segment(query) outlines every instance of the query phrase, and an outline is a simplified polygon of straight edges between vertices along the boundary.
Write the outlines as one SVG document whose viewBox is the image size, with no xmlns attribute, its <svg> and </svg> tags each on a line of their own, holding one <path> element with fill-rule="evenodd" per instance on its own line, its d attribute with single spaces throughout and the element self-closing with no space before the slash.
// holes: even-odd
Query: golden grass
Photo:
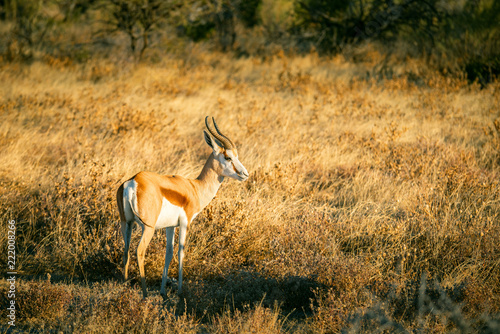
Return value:
<svg viewBox="0 0 500 334">
<path fill-rule="evenodd" d="M 159 63 L 135 65 L 99 60 L 80 65 L 50 57 L 30 65 L 2 64 L 0 74 L 0 186 L 2 227 L 10 219 L 17 220 L 17 269 L 21 274 L 18 301 L 26 306 L 19 315 L 19 326 L 77 332 L 166 331 L 191 332 L 336 332 L 340 329 L 371 332 L 376 329 L 440 331 L 477 330 L 498 324 L 499 298 L 500 219 L 500 104 L 499 83 L 483 88 L 420 69 L 418 83 L 411 80 L 419 66 L 411 63 L 394 68 L 399 75 L 389 80 L 366 77 L 374 64 L 351 64 L 339 58 L 325 59 L 313 54 L 305 56 L 233 59 L 223 54 L 199 52 L 195 49 L 182 60 L 167 57 Z M 114 195 L 119 183 L 142 170 L 196 177 L 210 151 L 202 139 L 204 115 L 213 115 L 235 142 L 251 177 L 245 184 L 226 180 L 214 201 L 194 220 L 189 232 L 185 268 L 186 285 L 183 296 L 158 297 L 166 236 L 158 232 L 147 251 L 146 269 L 151 298 L 141 302 L 136 277 L 130 286 L 122 282 L 122 244 Z M 2 259 L 6 258 L 6 235 L 1 236 Z M 134 253 L 130 273 L 138 276 Z M 177 275 L 176 257 L 169 275 Z M 2 299 L 8 285 L 2 280 Z M 47 273 L 52 274 L 52 283 L 45 280 Z M 454 318 L 458 311 L 463 321 Z"/>
</svg>

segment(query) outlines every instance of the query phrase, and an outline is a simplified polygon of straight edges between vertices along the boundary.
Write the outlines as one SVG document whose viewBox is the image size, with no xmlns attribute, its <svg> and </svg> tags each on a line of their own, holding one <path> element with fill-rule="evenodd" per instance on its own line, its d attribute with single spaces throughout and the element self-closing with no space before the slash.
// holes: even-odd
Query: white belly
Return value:
<svg viewBox="0 0 500 334">
<path fill-rule="evenodd" d="M 186 215 L 184 209 L 180 207 L 174 205 L 164 198 L 163 198 L 161 211 L 157 220 L 155 227 L 155 229 L 160 229 L 168 227 L 175 227 L 179 226 L 179 219 L 182 215 L 185 219 Z"/>
</svg>

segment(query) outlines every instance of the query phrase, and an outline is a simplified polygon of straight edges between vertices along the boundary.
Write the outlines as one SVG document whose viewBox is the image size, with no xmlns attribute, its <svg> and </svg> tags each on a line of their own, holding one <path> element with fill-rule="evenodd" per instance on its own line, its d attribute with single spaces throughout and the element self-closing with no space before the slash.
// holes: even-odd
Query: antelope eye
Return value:
<svg viewBox="0 0 500 334">
<path fill-rule="evenodd" d="M 227 161 L 231 161 L 233 159 L 231 157 L 227 156 L 225 156 L 225 160 Z"/>
</svg>

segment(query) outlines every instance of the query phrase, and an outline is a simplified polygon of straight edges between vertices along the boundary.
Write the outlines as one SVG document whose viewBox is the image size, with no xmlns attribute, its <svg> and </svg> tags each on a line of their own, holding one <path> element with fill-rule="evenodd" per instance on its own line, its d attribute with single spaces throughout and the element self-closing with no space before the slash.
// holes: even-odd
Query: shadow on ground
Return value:
<svg viewBox="0 0 500 334">
<path fill-rule="evenodd" d="M 270 308 L 277 306 L 285 313 L 293 317 L 301 318 L 312 314 L 311 305 L 315 296 L 315 291 L 326 288 L 325 286 L 310 278 L 298 276 L 287 276 L 280 278 L 265 277 L 258 273 L 240 270 L 207 279 L 196 279 L 188 280 L 183 286 L 183 291 L 176 309 L 193 313 L 198 316 L 219 314 L 225 310 L 243 310 L 247 307 L 257 305 Z M 159 288 L 160 281 L 148 283 L 149 287 Z M 170 289 L 177 289 L 173 285 Z"/>
</svg>

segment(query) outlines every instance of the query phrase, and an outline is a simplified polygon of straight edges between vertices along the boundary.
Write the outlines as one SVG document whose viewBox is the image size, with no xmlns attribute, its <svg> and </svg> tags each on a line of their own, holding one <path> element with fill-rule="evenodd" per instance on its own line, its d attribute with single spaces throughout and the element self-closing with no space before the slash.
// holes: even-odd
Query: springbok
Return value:
<svg viewBox="0 0 500 334">
<path fill-rule="evenodd" d="M 213 151 L 208 158 L 199 176 L 195 179 L 189 179 L 176 175 L 163 176 L 155 173 L 142 171 L 123 183 L 117 191 L 117 201 L 121 223 L 121 229 L 125 244 L 123 257 L 124 269 L 124 279 L 128 280 L 129 256 L 129 250 L 132 228 L 136 221 L 142 230 L 142 236 L 137 249 L 137 259 L 142 283 L 143 297 L 147 298 L 147 293 L 144 266 L 145 252 L 156 230 L 166 228 L 166 236 L 167 240 L 165 260 L 160 293 L 165 296 L 165 288 L 167 281 L 168 270 L 173 254 L 175 228 L 179 227 L 178 257 L 179 262 L 178 293 L 182 292 L 182 270 L 186 237 L 188 226 L 201 210 L 206 207 L 215 196 L 224 178 L 228 177 L 241 181 L 247 180 L 249 174 L 238 158 L 238 153 L 234 144 L 228 137 L 221 133 L 213 117 L 212 118 L 215 131 L 209 124 L 207 115 L 205 122 L 208 132 L 204 130 L 204 139 Z"/>
</svg>

